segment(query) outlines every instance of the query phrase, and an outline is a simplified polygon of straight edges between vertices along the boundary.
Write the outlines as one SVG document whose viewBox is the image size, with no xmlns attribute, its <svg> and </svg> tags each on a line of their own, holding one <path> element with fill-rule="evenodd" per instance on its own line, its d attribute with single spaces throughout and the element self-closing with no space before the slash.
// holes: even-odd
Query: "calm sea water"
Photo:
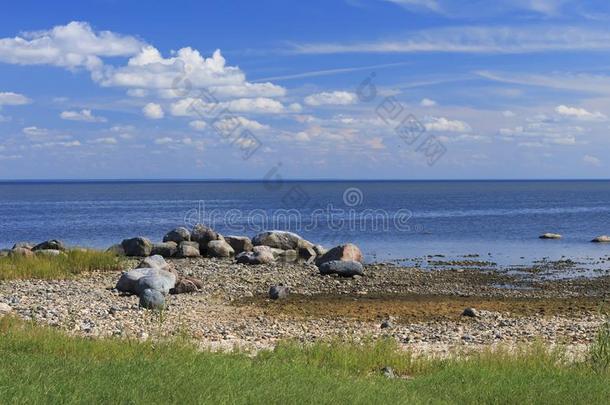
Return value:
<svg viewBox="0 0 610 405">
<path fill-rule="evenodd" d="M 222 233 L 253 235 L 262 229 L 287 229 L 295 231 L 312 241 L 328 246 L 349 241 L 359 244 L 370 260 L 400 259 L 442 254 L 452 258 L 475 253 L 508 265 L 544 258 L 558 259 L 564 256 L 575 258 L 603 257 L 610 254 L 610 246 L 589 243 L 594 236 L 610 233 L 610 181 L 450 181 L 312 182 L 274 183 L 258 182 L 110 182 L 0 183 L 0 247 L 6 248 L 18 241 L 39 241 L 51 238 L 61 239 L 70 244 L 97 247 L 106 247 L 128 237 L 143 235 L 159 241 L 170 228 L 202 221 L 209 223 Z M 537 238 L 543 232 L 556 232 L 565 235 L 561 241 L 544 241 Z"/>
</svg>

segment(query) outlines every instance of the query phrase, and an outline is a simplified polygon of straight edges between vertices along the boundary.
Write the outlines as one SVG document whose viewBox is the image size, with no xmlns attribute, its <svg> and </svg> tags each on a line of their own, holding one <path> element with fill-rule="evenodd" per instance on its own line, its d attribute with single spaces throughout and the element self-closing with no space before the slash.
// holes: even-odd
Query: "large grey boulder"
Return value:
<svg viewBox="0 0 610 405">
<path fill-rule="evenodd" d="M 610 243 L 610 236 L 605 235 L 601 235 L 593 239 L 591 242 L 598 243 Z"/>
<path fill-rule="evenodd" d="M 209 242 L 213 240 L 221 240 L 224 238 L 222 236 L 211 228 L 205 225 L 201 224 L 196 224 L 191 232 L 191 240 L 199 244 L 199 249 L 201 253 L 205 253 Z"/>
<path fill-rule="evenodd" d="M 230 244 L 223 240 L 213 240 L 208 243 L 207 250 L 207 255 L 211 257 L 224 258 L 228 258 L 234 256 L 235 252 L 233 248 L 232 248 Z"/>
<path fill-rule="evenodd" d="M 11 256 L 15 256 L 30 257 L 34 256 L 34 252 L 28 249 L 22 247 L 18 247 L 9 251 L 8 255 Z"/>
<path fill-rule="evenodd" d="M 151 251 L 151 255 L 159 255 L 163 257 L 172 257 L 176 255 L 178 251 L 178 244 L 175 242 L 166 242 L 162 243 L 157 243 L 153 244 Z"/>
<path fill-rule="evenodd" d="M 187 228 L 183 227 L 178 227 L 167 233 L 163 238 L 163 242 L 175 242 L 177 245 L 184 241 L 191 241 L 191 233 Z"/>
<path fill-rule="evenodd" d="M 178 247 L 177 257 L 184 258 L 198 257 L 201 255 L 198 242 L 193 242 L 183 241 Z"/>
<path fill-rule="evenodd" d="M 123 272 L 118 281 L 116 287 L 117 290 L 128 293 L 137 294 L 147 288 L 157 289 L 163 293 L 168 293 L 171 288 L 173 288 L 176 282 L 176 275 L 167 271 L 154 268 L 138 268 L 129 271 Z M 140 283 L 140 279 L 147 278 L 141 285 Z"/>
<path fill-rule="evenodd" d="M 362 277 L 364 274 L 364 269 L 361 263 L 356 261 L 346 261 L 335 260 L 331 261 L 325 262 L 319 266 L 320 274 L 328 275 L 329 274 L 336 274 L 342 277 L 352 277 L 357 275 Z"/>
<path fill-rule="evenodd" d="M 32 250 L 35 245 L 34 243 L 28 242 L 18 242 L 13 245 L 12 249 L 23 248 L 30 250 Z"/>
<path fill-rule="evenodd" d="M 363 256 L 361 251 L 355 244 L 347 243 L 349 244 L 340 245 L 335 247 L 331 249 L 321 256 L 316 259 L 316 265 L 320 266 L 323 263 L 330 261 L 352 261 L 363 262 Z"/>
<path fill-rule="evenodd" d="M 252 240 L 252 242 L 256 247 L 261 245 L 284 250 L 295 250 L 297 251 L 302 248 L 313 248 L 313 244 L 295 233 L 284 231 L 273 230 L 259 233 Z"/>
<path fill-rule="evenodd" d="M 150 289 L 145 289 L 140 296 L 139 305 L 144 308 L 149 309 L 161 310 L 165 308 L 165 297 L 158 291 Z"/>
<path fill-rule="evenodd" d="M 35 251 L 40 250 L 57 250 L 62 251 L 66 250 L 66 249 L 65 245 L 61 241 L 53 239 L 54 240 L 49 240 L 38 244 L 31 249 L 31 250 Z"/>
<path fill-rule="evenodd" d="M 146 238 L 142 237 L 134 237 L 136 238 L 127 239 L 123 240 L 121 244 L 125 252 L 125 256 L 134 256 L 141 257 L 150 256 L 152 249 L 152 244 L 150 240 Z"/>
<path fill-rule="evenodd" d="M 106 252 L 116 254 L 114 255 L 121 256 L 125 256 L 125 251 L 122 245 L 123 244 L 116 244 L 114 245 L 113 245 L 106 250 Z"/>
<path fill-rule="evenodd" d="M 161 270 L 169 271 L 170 266 L 161 255 L 152 255 L 145 258 L 138 264 L 136 268 L 155 268 Z"/>
<path fill-rule="evenodd" d="M 236 254 L 244 252 L 252 251 L 253 247 L 252 241 L 248 237 L 244 236 L 225 236 L 224 238 L 227 243 L 231 246 Z"/>
<path fill-rule="evenodd" d="M 243 252 L 237 255 L 236 258 L 237 263 L 244 264 L 256 265 L 267 264 L 274 262 L 275 258 L 273 254 L 272 249 L 267 246 L 255 246 L 252 252 Z"/>
</svg>

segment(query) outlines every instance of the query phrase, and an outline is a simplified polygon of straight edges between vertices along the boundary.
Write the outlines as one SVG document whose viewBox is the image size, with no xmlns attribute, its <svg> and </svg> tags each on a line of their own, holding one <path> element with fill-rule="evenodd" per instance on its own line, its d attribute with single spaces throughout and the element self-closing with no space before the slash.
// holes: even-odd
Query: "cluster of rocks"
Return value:
<svg viewBox="0 0 610 405">
<path fill-rule="evenodd" d="M 545 233 L 539 236 L 540 239 L 546 239 L 557 240 L 562 238 L 562 235 L 557 233 Z M 610 243 L 610 236 L 604 235 L 600 235 L 591 240 L 591 242 L 596 243 Z"/>
<path fill-rule="evenodd" d="M 182 276 L 169 264 L 159 255 L 153 255 L 143 259 L 135 269 L 123 272 L 120 277 L 115 287 L 119 292 L 138 295 L 140 299 L 139 303 L 141 307 L 149 309 L 165 309 L 165 296 L 170 293 L 177 294 L 195 292 L 202 288 L 203 284 L 202 280 L 192 277 Z"/>
<path fill-rule="evenodd" d="M 7 256 L 11 256 L 32 257 L 35 255 L 58 256 L 65 253 L 64 252 L 68 249 L 62 241 L 53 239 L 36 244 L 28 242 L 17 242 L 11 249 L 3 250 L 0 255 Z"/>
</svg>

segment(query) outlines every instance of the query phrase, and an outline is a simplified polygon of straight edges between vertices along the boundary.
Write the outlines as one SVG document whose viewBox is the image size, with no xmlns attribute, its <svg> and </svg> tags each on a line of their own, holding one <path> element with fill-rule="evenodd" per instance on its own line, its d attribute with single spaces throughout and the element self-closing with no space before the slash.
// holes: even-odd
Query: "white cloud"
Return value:
<svg viewBox="0 0 610 405">
<path fill-rule="evenodd" d="M 61 118 L 65 120 L 81 121 L 93 123 L 100 123 L 108 121 L 105 117 L 97 116 L 93 115 L 91 110 L 87 109 L 84 109 L 80 111 L 63 111 L 60 115 Z"/>
<path fill-rule="evenodd" d="M 305 104 L 312 106 L 329 105 L 347 105 L 356 103 L 357 99 L 357 95 L 355 93 L 343 91 L 334 91 L 330 92 L 323 92 L 314 94 L 307 96 L 304 100 Z"/>
<path fill-rule="evenodd" d="M 29 126 L 31 127 L 26 127 L 22 129 L 22 131 L 25 135 L 33 137 L 39 137 L 44 136 L 49 134 L 49 130 L 44 128 L 39 128 L 35 126 Z"/>
<path fill-rule="evenodd" d="M 505 117 L 510 118 L 515 116 L 515 113 L 509 110 L 506 110 L 502 112 L 502 115 Z"/>
<path fill-rule="evenodd" d="M 201 120 L 194 120 L 189 123 L 189 126 L 194 129 L 199 131 L 203 130 L 207 127 L 207 123 L 205 121 Z"/>
<path fill-rule="evenodd" d="M 145 116 L 150 119 L 162 119 L 165 115 L 161 105 L 154 103 L 148 103 L 148 104 L 144 106 L 142 110 Z"/>
<path fill-rule="evenodd" d="M 53 27 L 51 30 L 28 32 L 13 38 L 0 38 L 0 62 L 25 65 L 35 65 L 46 64 L 70 68 L 85 67 L 90 70 L 96 70 L 101 68 L 103 64 L 100 57 L 130 56 L 136 54 L 144 44 L 134 37 L 121 35 L 108 31 L 95 32 L 88 23 L 73 21 L 66 25 Z"/>
<path fill-rule="evenodd" d="M 71 148 L 76 147 L 80 147 L 81 143 L 77 140 L 72 140 L 74 141 L 55 141 L 51 142 L 39 143 L 32 145 L 33 148 L 42 149 L 47 148 L 58 147 Z"/>
<path fill-rule="evenodd" d="M 147 90 L 143 89 L 128 89 L 127 91 L 127 95 L 131 97 L 143 98 L 149 95 L 149 93 Z"/>
<path fill-rule="evenodd" d="M 421 100 L 420 105 L 424 107 L 432 107 L 437 105 L 437 102 L 433 100 L 426 98 L 425 98 Z"/>
<path fill-rule="evenodd" d="M 214 123 L 214 127 L 222 131 L 232 132 L 233 130 L 238 128 L 251 130 L 252 131 L 257 131 L 267 129 L 269 129 L 269 127 L 254 120 L 251 120 L 244 117 L 232 117 L 224 119 Z"/>
<path fill-rule="evenodd" d="M 22 105 L 31 103 L 31 100 L 27 97 L 21 94 L 16 93 L 12 92 L 0 92 L 0 107 L 4 105 Z"/>
<path fill-rule="evenodd" d="M 531 25 L 518 27 L 502 26 L 459 26 L 431 29 L 411 32 L 404 36 L 393 40 L 376 40 L 348 43 L 319 43 L 293 44 L 291 49 L 293 53 L 306 54 L 372 53 L 410 53 L 433 52 L 491 54 L 545 52 L 587 51 L 605 51 L 610 50 L 610 32 L 604 29 L 541 25 L 535 26 Z"/>
<path fill-rule="evenodd" d="M 92 141 L 92 143 L 100 144 L 113 145 L 117 144 L 118 142 L 116 138 L 112 137 L 101 137 L 103 138 L 98 138 Z"/>
<path fill-rule="evenodd" d="M 286 89 L 271 83 L 251 83 L 246 81 L 245 74 L 237 67 L 228 66 L 220 50 L 216 50 L 210 58 L 205 58 L 195 49 L 188 47 L 178 50 L 173 57 L 164 58 L 158 50 L 152 46 L 146 46 L 136 55 L 130 58 L 126 66 L 114 68 L 110 66 L 100 75 L 95 78 L 104 86 L 114 86 L 141 89 L 156 89 L 166 98 L 192 96 L 197 95 L 197 89 L 204 89 L 220 99 L 248 97 L 276 97 L 285 95 Z"/>
<path fill-rule="evenodd" d="M 385 149 L 386 147 L 383 142 L 383 139 L 380 137 L 375 137 L 373 138 L 365 141 L 365 144 L 369 147 L 374 150 L 378 150 Z"/>
<path fill-rule="evenodd" d="M 560 105 L 555 108 L 555 112 L 563 116 L 575 118 L 583 120 L 605 120 L 608 118 L 600 112 L 590 112 L 583 108 L 573 107 L 564 105 Z"/>
<path fill-rule="evenodd" d="M 154 143 L 159 145 L 163 145 L 173 143 L 174 141 L 174 139 L 170 137 L 163 137 L 155 139 Z"/>
<path fill-rule="evenodd" d="M 215 112 L 217 113 L 226 109 L 231 113 L 247 113 L 270 114 L 281 113 L 287 111 L 284 105 L 278 101 L 273 99 L 265 98 L 238 99 L 229 101 L 214 103 L 209 103 L 197 98 L 185 98 L 171 104 L 170 109 L 171 114 L 175 116 L 182 116 L 199 117 L 211 115 Z"/>
<path fill-rule="evenodd" d="M 590 155 L 584 155 L 582 160 L 585 164 L 590 165 L 596 167 L 600 167 L 602 163 L 600 159 L 594 156 Z"/>
<path fill-rule="evenodd" d="M 471 127 L 466 123 L 462 121 L 456 120 L 450 120 L 446 118 L 442 117 L 433 117 L 428 119 L 429 122 L 424 124 L 425 128 L 429 131 L 444 132 L 467 132 L 471 131 Z"/>
</svg>

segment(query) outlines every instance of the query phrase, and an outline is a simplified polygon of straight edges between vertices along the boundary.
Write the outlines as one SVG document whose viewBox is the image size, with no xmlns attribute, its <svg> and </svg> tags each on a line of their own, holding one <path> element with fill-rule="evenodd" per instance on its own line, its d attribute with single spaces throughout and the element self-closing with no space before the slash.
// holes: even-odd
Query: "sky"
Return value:
<svg viewBox="0 0 610 405">
<path fill-rule="evenodd" d="M 5 1 L 0 18 L 0 179 L 354 179 L 522 179 L 609 178 L 610 154 L 610 4 L 606 1 L 535 0 L 461 1 L 453 0 L 199 1 L 143 2 L 130 0 L 44 1 Z"/>
</svg>

